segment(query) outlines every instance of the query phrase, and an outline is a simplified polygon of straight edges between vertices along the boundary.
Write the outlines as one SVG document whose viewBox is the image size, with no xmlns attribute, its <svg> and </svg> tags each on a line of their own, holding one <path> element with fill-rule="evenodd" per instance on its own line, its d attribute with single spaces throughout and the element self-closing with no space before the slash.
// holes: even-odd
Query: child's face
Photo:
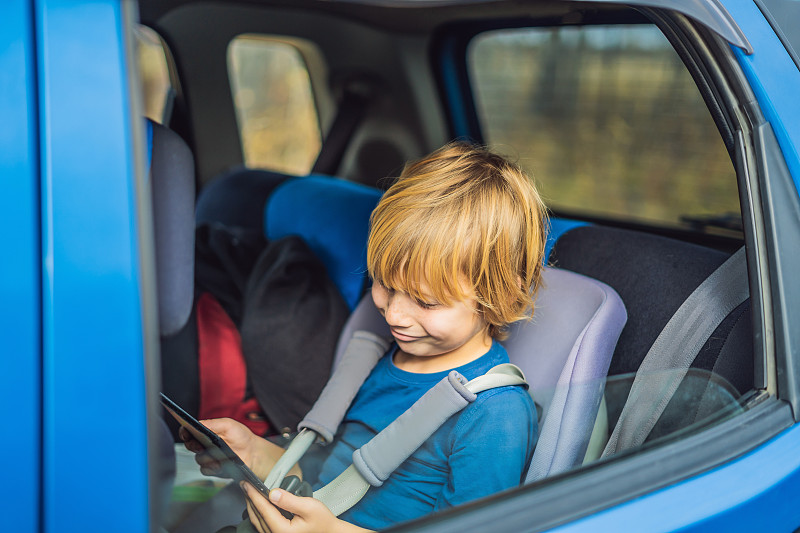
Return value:
<svg viewBox="0 0 800 533">
<path fill-rule="evenodd" d="M 471 361 L 484 354 L 491 344 L 487 323 L 476 310 L 476 304 L 474 300 L 453 303 L 449 305 L 439 303 L 432 297 L 425 284 L 421 284 L 421 293 L 426 296 L 424 301 L 418 301 L 408 294 L 398 290 L 391 290 L 376 280 L 372 287 L 372 295 L 375 305 L 386 320 L 401 351 L 410 356 L 417 357 L 446 356 L 451 368 Z"/>
</svg>

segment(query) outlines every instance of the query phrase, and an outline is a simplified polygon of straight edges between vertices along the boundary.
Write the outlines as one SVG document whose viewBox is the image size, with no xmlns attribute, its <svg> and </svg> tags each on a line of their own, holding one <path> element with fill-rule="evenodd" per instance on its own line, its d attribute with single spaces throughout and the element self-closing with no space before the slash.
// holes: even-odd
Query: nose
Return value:
<svg viewBox="0 0 800 533">
<path fill-rule="evenodd" d="M 385 318 L 388 324 L 392 327 L 406 327 L 410 325 L 410 317 L 409 308 L 410 298 L 405 294 L 400 292 L 396 292 L 388 296 L 385 311 Z"/>
</svg>

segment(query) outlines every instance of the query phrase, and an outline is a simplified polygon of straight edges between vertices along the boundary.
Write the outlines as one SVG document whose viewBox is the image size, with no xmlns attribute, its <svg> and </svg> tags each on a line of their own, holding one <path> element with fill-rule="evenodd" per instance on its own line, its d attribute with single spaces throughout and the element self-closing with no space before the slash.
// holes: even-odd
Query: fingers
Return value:
<svg viewBox="0 0 800 533">
<path fill-rule="evenodd" d="M 315 508 L 319 502 L 310 497 L 300 497 L 281 489 L 272 489 L 269 494 L 269 500 L 275 505 L 298 516 L 306 517 L 313 513 Z"/>
<path fill-rule="evenodd" d="M 178 433 L 179 438 L 183 441 L 185 447 L 190 451 L 197 453 L 202 452 L 204 448 L 185 427 L 180 427 Z"/>
<path fill-rule="evenodd" d="M 345 523 L 338 520 L 322 502 L 310 497 L 299 497 L 281 489 L 273 489 L 269 494 L 269 501 L 256 489 L 246 482 L 239 484 L 245 493 L 248 503 L 248 512 L 253 523 L 258 523 L 259 530 L 263 533 L 281 533 L 298 532 L 309 533 L 328 532 L 340 529 L 340 525 Z M 290 520 L 283 516 L 280 509 L 293 513 L 294 517 Z"/>
<path fill-rule="evenodd" d="M 288 530 L 291 526 L 290 521 L 282 515 L 278 509 L 266 499 L 264 495 L 247 482 L 241 482 L 240 485 L 245 494 L 247 502 L 247 508 L 251 521 L 257 528 L 260 533 L 279 533 Z"/>
<path fill-rule="evenodd" d="M 214 458 L 189 430 L 184 427 L 180 427 L 178 431 L 179 438 L 183 441 L 185 448 L 195 454 L 195 462 L 201 467 L 200 470 L 204 475 L 217 476 L 222 476 L 222 468 L 220 462 Z M 212 420 L 206 420 L 205 423 L 211 422 L 211 425 L 224 427 L 228 424 L 224 422 L 217 424 Z"/>
<path fill-rule="evenodd" d="M 267 525 L 263 519 L 260 514 L 256 509 L 251 499 L 246 495 L 245 495 L 247 511 L 250 521 L 256 530 L 260 533 L 271 533 Z"/>
<path fill-rule="evenodd" d="M 208 419 L 200 420 L 200 423 L 224 439 L 226 434 L 233 432 L 242 431 L 242 428 L 246 428 L 246 427 L 232 419 L 228 418 L 216 418 L 214 419 Z"/>
</svg>

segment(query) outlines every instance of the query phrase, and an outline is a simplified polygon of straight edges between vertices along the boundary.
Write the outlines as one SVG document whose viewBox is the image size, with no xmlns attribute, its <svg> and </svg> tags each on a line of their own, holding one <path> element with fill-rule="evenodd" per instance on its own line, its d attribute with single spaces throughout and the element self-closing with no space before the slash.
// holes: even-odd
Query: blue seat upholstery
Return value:
<svg viewBox="0 0 800 533">
<path fill-rule="evenodd" d="M 203 187 L 198 196 L 196 207 L 196 222 L 198 226 L 205 224 L 220 224 L 224 226 L 242 228 L 258 232 L 263 231 L 264 208 L 269 197 L 279 184 L 296 177 L 263 169 L 241 167 L 233 169 L 217 177 Z"/>
<path fill-rule="evenodd" d="M 582 464 L 597 416 L 605 385 L 605 379 L 617 341 L 627 319 L 626 311 L 621 299 L 609 286 L 590 278 L 564 270 L 545 268 L 533 319 L 512 324 L 508 339 L 503 341 L 512 362 L 522 369 L 529 383 L 534 400 L 542 409 L 540 436 L 526 480 L 530 482 L 571 469 Z M 353 333 L 358 330 L 366 330 L 390 338 L 389 328 L 367 295 L 361 302 L 350 317 L 340 337 L 335 362 L 340 357 Z"/>
<path fill-rule="evenodd" d="M 367 282 L 366 263 L 366 246 L 370 215 L 382 193 L 377 189 L 332 177 L 313 175 L 285 181 L 273 191 L 267 202 L 264 217 L 264 227 L 267 238 L 271 240 L 291 235 L 298 235 L 303 238 L 324 264 L 330 277 L 339 289 L 350 309 L 354 309 L 363 294 Z"/>
</svg>

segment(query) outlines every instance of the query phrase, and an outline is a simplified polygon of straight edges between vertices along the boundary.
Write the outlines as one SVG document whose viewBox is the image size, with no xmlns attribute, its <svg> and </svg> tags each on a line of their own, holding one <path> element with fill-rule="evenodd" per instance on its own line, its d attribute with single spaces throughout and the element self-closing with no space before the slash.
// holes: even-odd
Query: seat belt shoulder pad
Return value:
<svg viewBox="0 0 800 533">
<path fill-rule="evenodd" d="M 389 347 L 389 341 L 368 331 L 356 331 L 351 339 L 337 368 L 312 408 L 298 426 L 298 429 L 308 428 L 319 434 L 326 443 L 332 442 L 339 425 L 351 403 L 366 378 Z"/>
<path fill-rule="evenodd" d="M 452 371 L 422 396 L 407 410 L 363 446 L 353 453 L 353 463 L 365 479 L 373 486 L 381 486 L 391 473 L 431 436 L 447 420 L 478 397 L 466 388 L 466 381 L 457 371 Z"/>
<path fill-rule="evenodd" d="M 353 454 L 353 464 L 330 484 L 315 492 L 315 497 L 327 505 L 337 516 L 351 507 L 361 499 L 369 486 L 381 486 L 386 479 L 447 420 L 477 398 L 479 392 L 498 387 L 518 385 L 526 386 L 523 373 L 518 367 L 504 363 L 493 368 L 484 375 L 468 382 L 456 371 L 452 371 L 419 399 L 399 417 Z"/>
</svg>

